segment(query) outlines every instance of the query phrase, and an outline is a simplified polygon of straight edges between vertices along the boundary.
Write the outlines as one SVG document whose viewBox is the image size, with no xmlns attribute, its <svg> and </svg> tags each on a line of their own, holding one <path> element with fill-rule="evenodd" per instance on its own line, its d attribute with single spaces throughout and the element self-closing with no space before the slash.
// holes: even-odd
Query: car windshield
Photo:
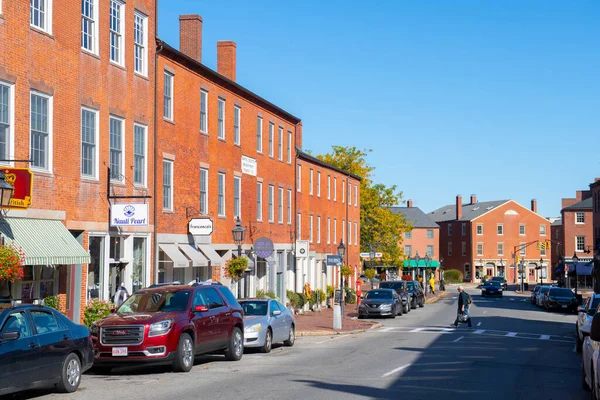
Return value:
<svg viewBox="0 0 600 400">
<path fill-rule="evenodd" d="M 366 295 L 366 299 L 391 299 L 392 297 L 392 291 L 386 290 L 372 290 L 374 291 L 369 291 Z"/>
<path fill-rule="evenodd" d="M 495 281 L 488 281 L 484 283 L 484 287 L 499 287 L 500 285 L 500 283 Z"/>
<path fill-rule="evenodd" d="M 405 286 L 405 282 L 381 282 L 380 287 L 381 288 L 388 288 L 393 289 L 397 291 L 403 290 Z"/>
<path fill-rule="evenodd" d="M 414 290 L 415 288 L 415 281 L 408 281 L 406 282 L 407 286 L 407 289 L 410 290 Z"/>
<path fill-rule="evenodd" d="M 575 297 L 574 296 L 573 292 L 569 289 L 563 288 L 551 288 L 549 292 L 549 296 L 571 297 Z"/>
<path fill-rule="evenodd" d="M 535 293 L 539 292 L 540 288 L 540 286 L 536 286 L 533 291 L 533 293 Z"/>
<path fill-rule="evenodd" d="M 540 287 L 540 292 L 541 294 L 545 294 L 551 289 L 548 287 L 543 287 L 541 289 Z"/>
<path fill-rule="evenodd" d="M 186 309 L 190 296 L 190 290 L 180 290 L 178 291 L 163 291 L 137 292 L 130 297 L 121 305 L 117 311 L 119 313 L 133 313 L 154 312 L 177 311 L 183 311 Z"/>
<path fill-rule="evenodd" d="M 263 316 L 267 315 L 268 307 L 268 301 L 244 301 L 240 303 L 243 309 L 245 316 Z"/>
<path fill-rule="evenodd" d="M 499 276 L 494 276 L 496 277 L 492 277 L 491 280 L 494 281 L 498 281 L 503 282 L 504 280 L 504 278 Z"/>
</svg>

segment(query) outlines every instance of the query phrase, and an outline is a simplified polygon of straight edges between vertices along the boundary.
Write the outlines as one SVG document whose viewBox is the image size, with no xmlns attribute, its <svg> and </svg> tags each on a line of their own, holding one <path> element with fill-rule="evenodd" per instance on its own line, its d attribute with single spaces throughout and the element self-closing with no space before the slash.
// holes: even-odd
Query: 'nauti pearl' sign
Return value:
<svg viewBox="0 0 600 400">
<path fill-rule="evenodd" d="M 120 203 L 111 205 L 111 211 L 110 226 L 148 226 L 148 203 Z"/>
<path fill-rule="evenodd" d="M 207 236 L 212 234 L 213 230 L 213 221 L 209 218 L 196 218 L 190 220 L 188 226 L 189 233 L 194 236 Z"/>
</svg>

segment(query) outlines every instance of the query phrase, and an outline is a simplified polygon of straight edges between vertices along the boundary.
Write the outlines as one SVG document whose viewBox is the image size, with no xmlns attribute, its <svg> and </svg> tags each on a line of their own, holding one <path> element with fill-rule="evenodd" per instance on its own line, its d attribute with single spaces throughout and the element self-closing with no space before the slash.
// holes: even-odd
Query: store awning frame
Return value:
<svg viewBox="0 0 600 400">
<path fill-rule="evenodd" d="M 178 244 L 166 244 L 162 243 L 164 244 L 159 244 L 159 248 L 164 251 L 166 255 L 170 258 L 173 263 L 173 268 L 186 268 L 190 266 L 190 261 L 180 250 Z"/>
<path fill-rule="evenodd" d="M 221 258 L 211 245 L 207 245 L 199 244 L 197 245 L 200 251 L 211 261 L 211 265 L 214 266 L 223 266 L 225 265 L 222 256 Z"/>
<path fill-rule="evenodd" d="M 179 248 L 186 256 L 192 260 L 192 267 L 208 267 L 208 260 L 205 255 L 191 245 L 189 244 L 179 244 Z"/>
</svg>

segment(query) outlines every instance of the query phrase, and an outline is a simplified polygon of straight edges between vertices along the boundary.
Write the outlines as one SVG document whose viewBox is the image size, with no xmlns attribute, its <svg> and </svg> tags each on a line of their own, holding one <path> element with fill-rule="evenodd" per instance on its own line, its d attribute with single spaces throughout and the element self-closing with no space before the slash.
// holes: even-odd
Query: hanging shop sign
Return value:
<svg viewBox="0 0 600 400">
<path fill-rule="evenodd" d="M 14 208 L 21 208 L 25 209 L 30 207 L 32 201 L 31 197 L 32 193 L 33 175 L 29 168 L 18 168 L 2 167 L 2 171 L 5 175 L 7 183 L 11 184 L 14 188 L 13 196 L 10 201 L 9 207 Z"/>
<path fill-rule="evenodd" d="M 213 230 L 213 221 L 209 218 L 194 218 L 189 221 L 188 226 L 188 230 L 191 235 L 196 236 L 208 236 L 212 234 Z"/>
<path fill-rule="evenodd" d="M 111 204 L 111 211 L 110 226 L 148 226 L 148 203 L 120 203 L 118 204 Z"/>
<path fill-rule="evenodd" d="M 264 237 L 259 237 L 254 243 L 254 248 L 256 253 L 258 257 L 263 258 L 267 258 L 272 255 L 274 249 L 274 245 L 271 239 Z"/>
</svg>

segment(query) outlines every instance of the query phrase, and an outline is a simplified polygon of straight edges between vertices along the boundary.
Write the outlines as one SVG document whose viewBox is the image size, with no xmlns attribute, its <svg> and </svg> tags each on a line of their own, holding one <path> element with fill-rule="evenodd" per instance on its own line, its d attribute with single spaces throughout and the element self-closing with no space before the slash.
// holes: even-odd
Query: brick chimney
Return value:
<svg viewBox="0 0 600 400">
<path fill-rule="evenodd" d="M 180 23 L 180 51 L 186 55 L 201 63 L 202 61 L 202 28 L 203 20 L 199 15 L 193 14 L 191 15 L 180 15 L 179 19 Z"/>
<path fill-rule="evenodd" d="M 457 195 L 456 198 L 456 219 L 459 220 L 462 216 L 462 197 L 461 195 Z"/>
<path fill-rule="evenodd" d="M 472 205 L 476 203 L 476 195 L 474 194 L 473 193 L 470 197 L 470 205 Z"/>
<path fill-rule="evenodd" d="M 537 213 L 537 201 L 536 199 L 532 199 L 531 202 L 531 211 L 534 211 L 532 212 Z"/>
<path fill-rule="evenodd" d="M 408 200 L 407 202 L 407 206 L 408 208 L 412 208 L 413 206 L 413 202 L 412 200 Z"/>
<path fill-rule="evenodd" d="M 232 41 L 218 41 L 217 44 L 217 72 L 235 82 L 236 80 L 236 43 Z"/>
</svg>

